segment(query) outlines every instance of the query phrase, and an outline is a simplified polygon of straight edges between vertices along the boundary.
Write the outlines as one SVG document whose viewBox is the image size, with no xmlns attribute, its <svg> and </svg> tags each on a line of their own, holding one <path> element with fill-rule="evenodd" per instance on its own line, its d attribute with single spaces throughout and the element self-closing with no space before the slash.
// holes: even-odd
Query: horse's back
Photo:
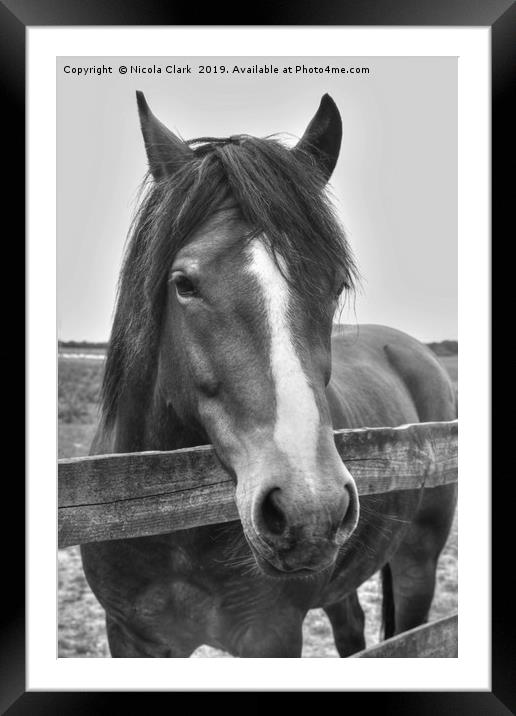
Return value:
<svg viewBox="0 0 516 716">
<path fill-rule="evenodd" d="M 450 420 L 456 418 L 456 401 L 452 383 L 446 371 L 429 348 L 401 331 L 378 325 L 336 326 L 332 341 L 332 378 L 327 388 L 334 429 L 401 425 L 414 422 Z M 349 594 L 388 562 L 394 577 L 386 579 L 396 597 L 396 624 L 408 629 L 424 621 L 433 593 L 436 561 L 449 533 L 456 505 L 457 484 L 448 484 L 429 490 L 404 490 L 360 497 L 362 518 L 350 542 L 354 546 L 344 551 L 331 583 L 323 596 L 322 605 L 333 604 L 343 592 Z M 417 609 L 412 614 L 405 598 L 400 595 L 400 584 L 416 605 Z M 392 621 L 393 596 L 384 603 L 385 612 Z M 417 595 L 418 584 L 422 586 L 423 595 Z"/>
<path fill-rule="evenodd" d="M 456 403 L 454 389 L 447 372 L 429 348 L 417 340 L 398 330 L 379 325 L 342 325 L 335 328 L 332 338 L 332 378 L 327 389 L 328 400 L 335 429 L 360 427 L 389 426 L 414 422 L 450 420 L 456 418 Z"/>
</svg>

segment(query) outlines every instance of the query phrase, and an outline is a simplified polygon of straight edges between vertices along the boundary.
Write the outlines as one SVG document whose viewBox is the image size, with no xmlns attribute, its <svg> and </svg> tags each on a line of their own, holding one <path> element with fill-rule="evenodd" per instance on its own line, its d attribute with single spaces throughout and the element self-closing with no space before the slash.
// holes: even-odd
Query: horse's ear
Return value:
<svg viewBox="0 0 516 716">
<path fill-rule="evenodd" d="M 298 143 L 294 148 L 293 152 L 301 150 L 313 154 L 326 180 L 329 180 L 337 161 L 340 149 L 342 136 L 342 123 L 339 111 L 334 101 L 327 93 L 322 98 L 318 109 Z"/>
<path fill-rule="evenodd" d="M 193 151 L 180 139 L 160 122 L 151 111 L 144 96 L 143 92 L 137 90 L 136 94 L 139 116 L 150 170 L 155 179 L 159 180 L 166 176 L 174 173 L 189 160 L 194 156 Z"/>
</svg>

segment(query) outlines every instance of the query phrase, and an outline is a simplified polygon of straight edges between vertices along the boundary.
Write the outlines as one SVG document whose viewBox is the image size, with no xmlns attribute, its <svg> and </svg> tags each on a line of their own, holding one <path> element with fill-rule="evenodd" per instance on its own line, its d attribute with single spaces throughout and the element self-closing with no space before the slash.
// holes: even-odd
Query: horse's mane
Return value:
<svg viewBox="0 0 516 716">
<path fill-rule="evenodd" d="M 326 196 L 324 180 L 312 155 L 298 151 L 293 152 L 273 138 L 259 139 L 244 134 L 226 139 L 203 138 L 189 141 L 193 156 L 174 175 L 158 181 L 148 178 L 144 183 L 142 200 L 132 224 L 119 281 L 116 310 L 107 355 L 102 391 L 102 413 L 105 426 L 113 426 L 124 387 L 130 385 L 143 399 L 149 396 L 157 360 L 162 311 L 164 306 L 168 273 L 176 254 L 196 229 L 230 198 L 238 206 L 242 217 L 254 230 L 246 239 L 259 234 L 264 235 L 274 256 L 283 258 L 288 268 L 288 277 L 293 287 L 309 298 L 315 314 L 320 303 L 316 299 L 339 281 L 352 290 L 356 273 L 354 262 L 343 231 Z"/>
</svg>

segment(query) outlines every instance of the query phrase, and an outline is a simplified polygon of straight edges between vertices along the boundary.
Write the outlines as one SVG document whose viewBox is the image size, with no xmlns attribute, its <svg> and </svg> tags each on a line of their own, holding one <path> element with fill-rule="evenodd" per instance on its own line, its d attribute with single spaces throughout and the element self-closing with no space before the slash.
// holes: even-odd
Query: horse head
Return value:
<svg viewBox="0 0 516 716">
<path fill-rule="evenodd" d="M 261 570 L 276 577 L 310 574 L 331 568 L 339 549 L 351 535 L 359 518 L 358 496 L 354 481 L 337 453 L 325 390 L 331 375 L 331 327 L 340 294 L 352 285 L 354 269 L 350 251 L 324 191 L 336 163 L 341 143 L 341 117 L 333 101 L 327 94 L 298 144 L 290 150 L 278 141 L 241 135 L 222 139 L 207 138 L 186 142 L 177 137 L 152 114 L 142 93 L 137 93 L 138 107 L 152 183 L 131 250 L 139 263 L 138 274 L 125 275 L 135 306 L 145 302 L 147 313 L 135 309 L 129 318 L 139 335 L 132 343 L 155 346 L 156 364 L 153 376 L 153 403 L 162 405 L 168 418 L 161 420 L 212 443 L 220 460 L 236 482 L 236 502 L 247 541 Z M 132 306 L 126 301 L 125 323 Z"/>
</svg>

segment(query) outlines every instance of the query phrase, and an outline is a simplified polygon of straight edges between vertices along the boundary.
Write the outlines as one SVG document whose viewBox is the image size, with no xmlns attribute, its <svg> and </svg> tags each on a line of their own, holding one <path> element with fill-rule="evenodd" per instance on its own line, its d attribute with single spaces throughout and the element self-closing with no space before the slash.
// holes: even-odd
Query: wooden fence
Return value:
<svg viewBox="0 0 516 716">
<path fill-rule="evenodd" d="M 379 643 L 353 655 L 352 658 L 454 658 L 458 655 L 457 635 L 458 631 L 458 618 L 456 613 L 447 617 L 417 627 Z"/>
<path fill-rule="evenodd" d="M 211 445 L 173 451 L 118 454 L 58 460 L 58 544 L 60 548 L 88 542 L 145 536 L 239 519 L 234 500 L 234 483 L 219 463 Z M 434 487 L 457 481 L 457 439 L 458 425 L 456 421 L 412 424 L 393 428 L 378 428 L 334 431 L 337 449 L 354 478 L 360 495 L 378 494 L 392 491 Z M 455 616 L 413 630 L 356 655 L 358 657 L 414 655 L 453 656 L 456 650 L 457 620 Z"/>
</svg>

